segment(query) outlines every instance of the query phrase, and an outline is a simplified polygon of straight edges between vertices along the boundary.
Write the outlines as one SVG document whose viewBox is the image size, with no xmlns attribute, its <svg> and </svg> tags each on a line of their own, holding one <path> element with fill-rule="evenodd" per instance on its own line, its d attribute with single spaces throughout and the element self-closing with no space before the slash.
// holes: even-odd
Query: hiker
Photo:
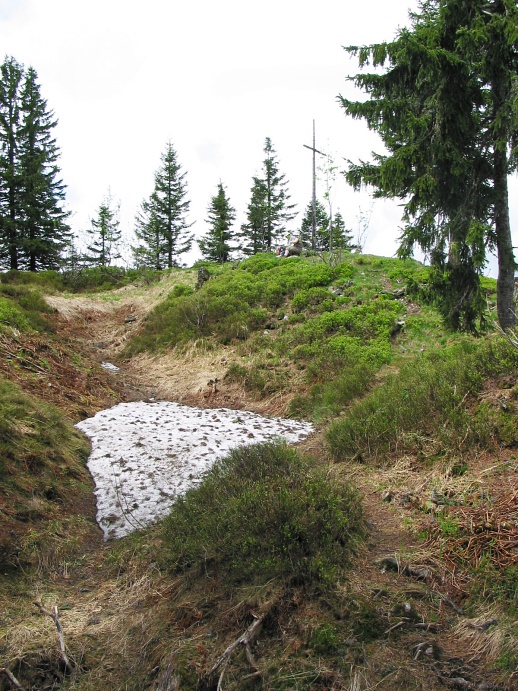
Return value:
<svg viewBox="0 0 518 691">
<path fill-rule="evenodd" d="M 303 247 L 299 235 L 294 235 L 292 242 L 288 246 L 285 251 L 284 256 L 300 256 L 302 252 Z"/>
</svg>

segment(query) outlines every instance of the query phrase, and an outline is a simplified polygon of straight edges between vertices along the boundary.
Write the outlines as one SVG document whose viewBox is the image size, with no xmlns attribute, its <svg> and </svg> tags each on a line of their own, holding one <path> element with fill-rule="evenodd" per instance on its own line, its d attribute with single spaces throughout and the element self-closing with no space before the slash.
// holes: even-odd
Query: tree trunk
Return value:
<svg viewBox="0 0 518 691">
<path fill-rule="evenodd" d="M 506 330 L 516 325 L 516 318 L 514 304 L 514 284 L 515 262 L 512 242 L 508 202 L 507 157 L 505 151 L 496 150 L 494 156 L 494 181 L 495 203 L 495 223 L 498 259 L 497 306 L 498 320 L 502 329 Z"/>
</svg>

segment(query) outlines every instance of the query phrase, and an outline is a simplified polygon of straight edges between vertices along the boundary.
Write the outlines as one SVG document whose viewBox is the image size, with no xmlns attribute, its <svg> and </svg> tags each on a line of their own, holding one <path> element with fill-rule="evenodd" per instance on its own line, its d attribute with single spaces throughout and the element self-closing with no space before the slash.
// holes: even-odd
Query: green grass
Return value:
<svg viewBox="0 0 518 691">
<path fill-rule="evenodd" d="M 3 507 L 8 512 L 1 517 L 4 530 L 0 530 L 0 565 L 12 564 L 16 552 L 16 561 L 26 561 L 30 564 L 33 557 L 41 562 L 43 552 L 58 544 L 52 538 L 52 524 L 46 522 L 50 519 L 57 519 L 64 504 L 68 504 L 78 493 L 91 491 L 88 473 L 85 467 L 90 448 L 88 442 L 58 410 L 48 403 L 26 394 L 16 385 L 0 377 L 0 495 L 6 498 Z M 25 527 L 30 530 L 24 544 L 16 544 L 16 536 L 25 532 Z"/>
<path fill-rule="evenodd" d="M 43 298 L 39 288 L 35 288 L 22 284 L 0 283 L 0 332 L 5 331 L 12 333 L 13 329 L 20 332 L 39 331 L 50 333 L 54 332 L 54 326 L 47 316 L 55 312 Z"/>
<path fill-rule="evenodd" d="M 485 378 L 506 373 L 518 375 L 518 351 L 510 346 L 504 339 L 492 338 L 478 340 L 466 337 L 451 345 L 431 353 L 424 353 L 401 366 L 400 371 L 386 377 L 382 383 L 351 408 L 345 418 L 330 425 L 326 435 L 331 452 L 336 459 L 355 458 L 376 458 L 390 452 L 415 451 L 417 439 L 421 444 L 431 440 L 440 453 L 459 453 L 476 443 L 487 447 L 494 443 L 511 445 L 518 442 L 518 427 L 515 416 L 480 404 L 473 409 L 473 398 L 481 388 Z"/>
<path fill-rule="evenodd" d="M 397 290 L 412 278 L 416 281 L 423 269 L 417 262 L 345 254 L 342 261 L 332 266 L 316 258 L 280 258 L 262 254 L 233 265 L 206 265 L 212 277 L 198 291 L 176 289 L 149 315 L 140 331 L 127 346 L 126 355 L 130 356 L 144 350 L 161 351 L 191 342 L 232 344 L 245 360 L 231 365 L 227 375 L 228 380 L 240 382 L 257 397 L 266 397 L 288 385 L 291 371 L 302 371 L 310 390 L 293 401 L 290 413 L 321 421 L 337 413 L 371 386 L 379 369 L 393 358 L 393 344 L 398 322 L 405 314 L 405 304 L 393 298 L 391 289 Z"/>
<path fill-rule="evenodd" d="M 176 502 L 164 524 L 165 560 L 172 571 L 220 578 L 229 587 L 245 583 L 263 584 L 272 579 L 280 579 L 295 584 L 329 586 L 348 563 L 356 540 L 362 532 L 361 506 L 358 496 L 348 483 L 333 478 L 295 450 L 282 443 L 269 443 L 237 449 L 213 467 L 200 486 L 190 491 Z"/>
</svg>

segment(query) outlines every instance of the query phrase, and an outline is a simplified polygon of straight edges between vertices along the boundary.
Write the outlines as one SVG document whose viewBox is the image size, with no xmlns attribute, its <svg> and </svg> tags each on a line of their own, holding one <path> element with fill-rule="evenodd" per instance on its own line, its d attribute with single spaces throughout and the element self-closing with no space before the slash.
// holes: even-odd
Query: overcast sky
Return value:
<svg viewBox="0 0 518 691">
<path fill-rule="evenodd" d="M 341 47 L 393 39 L 398 28 L 408 24 L 408 11 L 417 9 L 417 0 L 364 0 L 360 3 L 326 0 L 311 4 L 293 0 L 264 0 L 254 3 L 237 0 L 146 0 L 0 0 L 0 28 L 4 53 L 37 70 L 43 96 L 59 120 L 55 133 L 61 152 L 61 167 L 73 229 L 77 232 L 85 228 L 109 189 L 121 206 L 121 227 L 129 239 L 137 207 L 153 191 L 153 176 L 168 140 L 173 144 L 186 177 L 191 208 L 189 218 L 198 237 L 207 233 L 207 207 L 221 179 L 238 214 L 238 225 L 244 221 L 253 175 L 260 171 L 265 137 L 270 137 L 278 155 L 281 173 L 285 173 L 292 199 L 302 213 L 312 196 L 312 153 L 302 146 L 312 141 L 312 120 L 316 120 L 317 148 L 332 152 L 335 160 L 367 158 L 372 150 L 381 151 L 380 140 L 361 123 L 346 117 L 336 101 L 339 93 L 355 94 L 344 79 L 358 70 Z M 401 210 L 395 203 L 378 200 L 374 203 L 364 251 L 391 257 L 396 250 Z M 334 185 L 333 206 L 341 211 L 348 226 L 357 232 L 359 213 L 368 213 L 372 205 L 368 193 L 354 193 L 339 176 Z M 511 185 L 512 223 L 518 228 L 517 185 L 514 178 Z M 321 181 L 316 192 L 321 198 L 325 190 Z"/>
</svg>

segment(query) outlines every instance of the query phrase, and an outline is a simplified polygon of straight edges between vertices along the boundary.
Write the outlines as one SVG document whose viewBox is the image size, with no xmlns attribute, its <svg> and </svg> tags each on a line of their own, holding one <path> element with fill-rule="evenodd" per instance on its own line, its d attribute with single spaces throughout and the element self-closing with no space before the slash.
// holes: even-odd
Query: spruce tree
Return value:
<svg viewBox="0 0 518 691">
<path fill-rule="evenodd" d="M 328 236 L 329 230 L 329 218 L 324 205 L 321 201 L 316 200 L 315 205 L 316 226 L 315 241 L 315 251 L 319 252 L 324 251 L 324 245 L 329 246 Z M 304 216 L 301 223 L 300 238 L 304 248 L 311 249 L 313 240 L 312 236 L 313 230 L 313 204 L 311 200 L 307 206 Z"/>
<path fill-rule="evenodd" d="M 34 271 L 41 269 L 57 269 L 60 265 L 62 253 L 70 242 L 70 229 L 66 221 L 69 215 L 63 208 L 65 200 L 65 187 L 59 177 L 57 162 L 60 153 L 51 132 L 57 123 L 41 95 L 35 70 L 29 66 L 21 96 L 23 124 L 20 134 L 19 156 L 22 177 L 21 202 L 23 221 L 22 231 L 23 239 L 21 246 L 24 268 Z"/>
<path fill-rule="evenodd" d="M 0 262 L 11 269 L 28 269 L 34 271 L 39 269 L 56 268 L 60 266 L 62 252 L 70 241 L 70 230 L 66 222 L 68 215 L 64 210 L 65 188 L 59 177 L 60 172 L 57 163 L 59 151 L 51 132 L 57 123 L 45 100 L 41 96 L 36 71 L 30 66 L 27 71 L 13 57 L 6 57 L 0 69 Z"/>
<path fill-rule="evenodd" d="M 358 75 L 351 79 L 368 94 L 369 99 L 356 102 L 341 98 L 342 105 L 350 116 L 365 119 L 369 127 L 380 134 L 388 153 L 375 155 L 372 162 L 350 163 L 345 177 L 357 188 L 364 183 L 373 185 L 377 197 L 397 197 L 403 200 L 405 226 L 401 237 L 400 256 L 409 256 L 417 243 L 431 257 L 435 273 L 435 284 L 443 306 L 443 312 L 452 326 L 472 328 L 483 306 L 480 294 L 479 276 L 485 263 L 486 246 L 496 247 L 499 261 L 498 294 L 498 318 L 503 329 L 513 325 L 514 258 L 511 239 L 507 195 L 507 174 L 516 169 L 517 160 L 512 151 L 518 132 L 518 103 L 516 99 L 516 75 L 518 68 L 518 10 L 513 0 L 427 0 L 420 3 L 420 13 L 412 15 L 412 28 L 401 30 L 393 42 L 346 49 L 358 57 L 360 66 L 385 67 L 385 71 Z"/>
<path fill-rule="evenodd" d="M 235 210 L 231 205 L 224 188 L 223 184 L 219 182 L 217 194 L 213 196 L 208 208 L 208 216 L 209 230 L 207 235 L 198 241 L 200 249 L 204 258 L 216 262 L 223 263 L 228 261 L 232 250 L 230 243 L 232 237 L 231 232 L 231 228 L 236 216 Z"/>
<path fill-rule="evenodd" d="M 267 195 L 264 180 L 254 176 L 251 191 L 251 197 L 247 209 L 247 221 L 241 226 L 240 241 L 240 249 L 245 255 L 250 256 L 260 252 L 268 251 L 267 241 L 266 243 L 267 230 L 266 217 L 267 217 L 266 204 Z"/>
<path fill-rule="evenodd" d="M 20 195 L 22 186 L 19 159 L 19 141 L 21 126 L 21 91 L 24 71 L 23 66 L 12 57 L 6 57 L 0 68 L 0 200 L 0 260 L 10 269 L 18 270 L 20 261 L 21 227 L 22 216 Z"/>
<path fill-rule="evenodd" d="M 266 250 L 271 252 L 272 246 L 287 229 L 286 225 L 295 217 L 295 205 L 289 203 L 290 196 L 287 190 L 287 182 L 284 174 L 279 174 L 279 164 L 276 152 L 270 140 L 267 136 L 264 148 L 265 158 L 263 162 L 263 179 L 266 195 L 265 240 Z"/>
<path fill-rule="evenodd" d="M 295 216 L 295 205 L 289 203 L 290 197 L 287 188 L 287 182 L 284 174 L 279 173 L 279 164 L 276 152 L 269 137 L 266 137 L 263 151 L 265 155 L 261 175 L 253 177 L 253 185 L 251 191 L 251 198 L 247 212 L 247 222 L 241 227 L 242 249 L 245 254 L 254 254 L 258 252 L 271 252 L 274 246 L 287 231 L 287 225 Z"/>
<path fill-rule="evenodd" d="M 164 257 L 166 249 L 163 239 L 160 232 L 160 228 L 153 214 L 152 200 L 143 200 L 135 218 L 135 234 L 138 241 L 137 245 L 132 247 L 133 256 L 137 267 L 145 267 L 155 269 L 159 271 L 164 268 Z"/>
<path fill-rule="evenodd" d="M 356 248 L 353 242 L 353 234 L 351 230 L 346 227 L 343 217 L 340 211 L 337 211 L 332 221 L 333 248 L 338 249 L 352 250 Z"/>
<path fill-rule="evenodd" d="M 119 207 L 113 207 L 113 200 L 109 191 L 102 201 L 97 210 L 95 217 L 91 219 L 91 227 L 86 231 L 90 239 L 90 243 L 87 247 L 87 251 L 83 258 L 85 263 L 92 267 L 104 269 L 110 266 L 116 259 L 120 258 L 118 248 L 121 238 L 121 232 L 119 226 Z"/>
<path fill-rule="evenodd" d="M 186 199 L 187 194 L 186 173 L 181 172 L 176 152 L 169 141 L 161 158 L 161 166 L 155 173 L 154 190 L 148 201 L 142 203 L 140 213 L 137 217 L 135 231 L 139 244 L 132 248 L 136 260 L 157 268 L 172 268 L 178 265 L 179 255 L 190 250 L 193 237 L 188 231 L 192 224 L 187 224 L 186 217 L 191 202 Z"/>
</svg>

